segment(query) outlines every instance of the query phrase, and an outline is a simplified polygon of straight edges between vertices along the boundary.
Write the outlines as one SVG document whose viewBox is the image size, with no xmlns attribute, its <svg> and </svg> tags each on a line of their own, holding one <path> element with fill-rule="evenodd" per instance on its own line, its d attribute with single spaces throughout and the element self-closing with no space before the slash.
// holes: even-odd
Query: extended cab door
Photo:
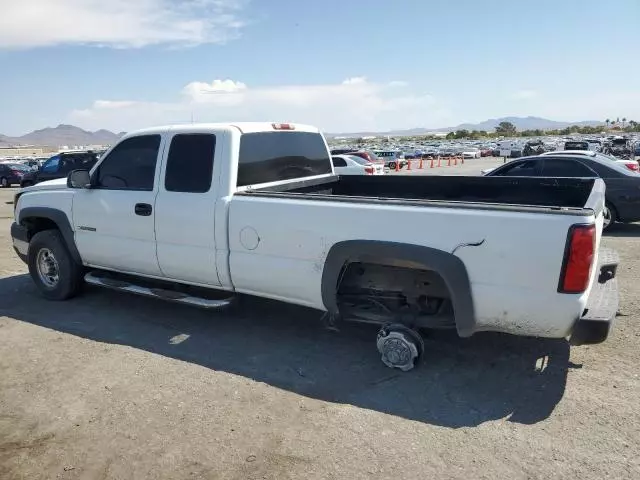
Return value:
<svg viewBox="0 0 640 480">
<path fill-rule="evenodd" d="M 162 137 L 159 133 L 126 137 L 107 154 L 92 172 L 92 188 L 74 190 L 73 203 L 73 220 L 77 247 L 84 262 L 92 266 L 154 276 L 163 276 L 157 262 L 155 243 L 155 219 L 154 212 L 160 166 L 158 159 L 162 151 Z"/>
<path fill-rule="evenodd" d="M 216 266 L 215 219 L 215 206 L 217 194 L 214 171 L 215 157 L 220 165 L 225 133 L 198 132 L 193 130 L 188 133 L 176 133 L 167 137 L 166 157 L 161 174 L 161 179 L 156 204 L 156 236 L 158 261 L 163 274 L 168 278 L 180 281 L 205 285 L 217 286 L 221 284 Z"/>
</svg>

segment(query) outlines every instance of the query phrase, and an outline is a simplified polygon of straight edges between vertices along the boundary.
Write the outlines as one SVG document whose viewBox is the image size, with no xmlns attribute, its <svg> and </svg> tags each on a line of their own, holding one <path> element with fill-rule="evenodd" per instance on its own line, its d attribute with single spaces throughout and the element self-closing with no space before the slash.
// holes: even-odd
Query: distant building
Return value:
<svg viewBox="0 0 640 480">
<path fill-rule="evenodd" d="M 40 156 L 45 155 L 59 151 L 57 147 L 50 147 L 28 146 L 20 146 L 18 147 L 0 147 L 0 157 L 6 157 L 29 156 Z"/>
</svg>

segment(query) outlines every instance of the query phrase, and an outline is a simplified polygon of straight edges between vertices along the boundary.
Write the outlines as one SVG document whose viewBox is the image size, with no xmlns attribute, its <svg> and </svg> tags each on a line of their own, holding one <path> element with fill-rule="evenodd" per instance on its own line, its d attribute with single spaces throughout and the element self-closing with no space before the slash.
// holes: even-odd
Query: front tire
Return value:
<svg viewBox="0 0 640 480">
<path fill-rule="evenodd" d="M 37 233 L 30 241 L 28 253 L 28 266 L 31 277 L 42 295 L 48 300 L 61 301 L 71 298 L 79 293 L 83 285 L 83 268 L 72 257 L 65 244 L 61 234 L 58 230 L 46 230 Z"/>
<path fill-rule="evenodd" d="M 25 181 L 20 184 L 21 188 L 25 188 L 31 186 L 32 186 L 35 184 L 31 181 Z"/>
</svg>

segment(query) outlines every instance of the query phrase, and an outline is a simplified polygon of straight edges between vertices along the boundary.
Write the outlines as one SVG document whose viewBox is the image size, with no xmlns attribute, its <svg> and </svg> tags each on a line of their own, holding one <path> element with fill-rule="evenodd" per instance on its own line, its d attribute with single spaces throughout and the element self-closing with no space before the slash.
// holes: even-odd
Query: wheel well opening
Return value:
<svg viewBox="0 0 640 480">
<path fill-rule="evenodd" d="M 336 299 L 342 318 L 375 323 L 398 322 L 408 325 L 430 328 L 448 328 L 455 327 L 450 291 L 443 277 L 436 271 L 427 269 L 424 265 L 393 259 L 381 259 L 374 262 L 369 261 L 347 262 L 343 267 L 336 286 Z"/>
<path fill-rule="evenodd" d="M 35 234 L 40 232 L 46 230 L 58 229 L 58 225 L 52 220 L 48 218 L 38 217 L 32 217 L 24 219 L 21 223 L 27 228 L 29 234 L 29 239 L 31 239 Z"/>
</svg>

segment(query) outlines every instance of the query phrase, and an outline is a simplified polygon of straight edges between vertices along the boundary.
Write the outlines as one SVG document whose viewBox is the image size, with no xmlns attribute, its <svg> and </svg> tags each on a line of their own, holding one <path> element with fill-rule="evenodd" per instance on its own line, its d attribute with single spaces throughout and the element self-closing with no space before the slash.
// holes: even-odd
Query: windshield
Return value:
<svg viewBox="0 0 640 480">
<path fill-rule="evenodd" d="M 7 164 L 11 169 L 23 171 L 31 171 L 31 168 L 26 165 L 22 164 Z"/>
</svg>

